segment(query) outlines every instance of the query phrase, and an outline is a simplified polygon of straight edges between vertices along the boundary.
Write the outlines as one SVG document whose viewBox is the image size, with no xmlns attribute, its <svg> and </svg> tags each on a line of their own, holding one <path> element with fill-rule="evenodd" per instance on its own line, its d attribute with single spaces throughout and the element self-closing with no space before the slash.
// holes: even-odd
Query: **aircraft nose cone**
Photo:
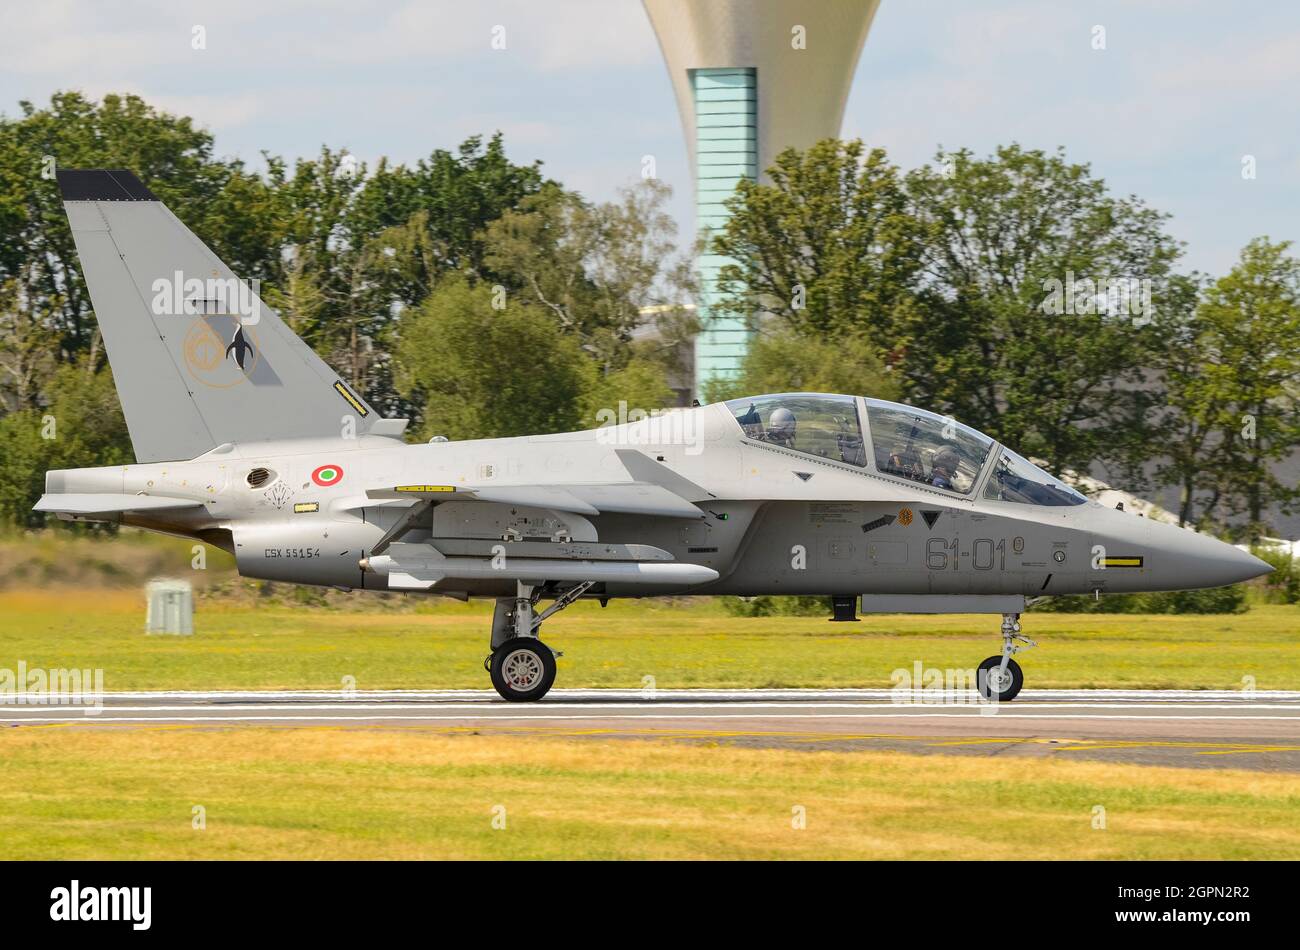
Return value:
<svg viewBox="0 0 1300 950">
<path fill-rule="evenodd" d="M 1269 573 L 1272 569 L 1269 565 L 1253 555 L 1222 542 L 1216 542 L 1219 546 L 1212 555 L 1201 557 L 1201 573 L 1207 582 L 1203 586 L 1224 586 L 1241 582 Z"/>
<path fill-rule="evenodd" d="M 1153 523 L 1151 541 L 1166 564 L 1171 589 L 1213 588 L 1243 582 L 1270 572 L 1274 569 L 1261 559 L 1226 542 L 1171 525 Z"/>
<path fill-rule="evenodd" d="M 1236 548 L 1234 548 L 1238 558 L 1233 561 L 1234 569 L 1241 572 L 1239 578 L 1234 583 L 1251 579 L 1272 573 L 1276 568 L 1254 555 Z"/>
</svg>

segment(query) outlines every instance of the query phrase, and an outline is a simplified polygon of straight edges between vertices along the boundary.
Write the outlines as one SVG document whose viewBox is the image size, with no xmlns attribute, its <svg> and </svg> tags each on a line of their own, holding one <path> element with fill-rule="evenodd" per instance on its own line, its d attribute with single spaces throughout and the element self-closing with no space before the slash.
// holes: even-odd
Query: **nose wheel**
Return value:
<svg viewBox="0 0 1300 950">
<path fill-rule="evenodd" d="M 1020 665 L 1012 658 L 1013 654 L 1037 645 L 1033 640 L 1020 634 L 1019 614 L 1004 614 L 1002 625 L 1003 649 L 1001 654 L 985 659 L 977 668 L 977 687 L 985 699 L 997 702 L 1009 702 L 1017 696 L 1023 687 L 1024 677 Z"/>
<path fill-rule="evenodd" d="M 998 702 L 1009 702 L 1017 696 L 1023 685 L 1023 671 L 1016 661 L 1008 659 L 1004 670 L 1002 656 L 996 655 L 985 659 L 977 668 L 977 681 L 979 689 L 984 698 Z"/>
</svg>

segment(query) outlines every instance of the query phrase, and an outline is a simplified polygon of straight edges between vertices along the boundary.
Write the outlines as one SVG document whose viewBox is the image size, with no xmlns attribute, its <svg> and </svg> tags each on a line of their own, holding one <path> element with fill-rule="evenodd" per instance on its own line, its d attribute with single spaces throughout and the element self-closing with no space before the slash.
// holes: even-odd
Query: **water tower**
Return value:
<svg viewBox="0 0 1300 950">
<path fill-rule="evenodd" d="M 805 149 L 823 138 L 838 137 L 852 77 L 880 0 L 642 0 L 661 46 L 676 94 L 694 174 L 697 229 L 719 229 L 728 217 L 722 204 L 741 178 L 758 179 L 780 151 L 788 147 Z M 717 276 L 727 259 L 705 254 L 698 262 L 700 285 L 699 316 L 704 327 L 695 344 L 695 387 L 698 395 L 710 379 L 737 375 L 750 337 L 742 319 L 712 314 Z"/>
</svg>

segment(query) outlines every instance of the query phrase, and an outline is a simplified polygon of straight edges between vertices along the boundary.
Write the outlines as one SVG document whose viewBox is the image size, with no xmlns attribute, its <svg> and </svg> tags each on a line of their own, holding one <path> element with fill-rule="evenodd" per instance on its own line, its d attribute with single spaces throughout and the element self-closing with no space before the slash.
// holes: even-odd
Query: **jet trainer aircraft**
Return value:
<svg viewBox="0 0 1300 950">
<path fill-rule="evenodd" d="M 1214 539 L 1099 505 L 984 434 L 927 411 L 857 395 L 786 393 L 738 399 L 581 432 L 456 442 L 404 443 L 405 420 L 384 419 L 258 300 L 238 306 L 219 290 L 238 284 L 234 274 L 129 171 L 61 171 L 58 179 L 138 464 L 49 472 L 37 509 L 71 520 L 110 521 L 200 540 L 232 552 L 242 576 L 356 590 L 406 591 L 496 599 L 486 670 L 499 694 L 511 701 L 539 700 L 555 681 L 556 653 L 538 638 L 542 623 L 576 600 L 692 594 L 800 594 L 832 597 L 836 620 L 853 620 L 859 598 L 863 611 L 1002 614 L 1002 651 L 981 663 L 978 684 L 986 697 L 1007 702 L 1020 691 L 1024 674 L 1012 655 L 1034 643 L 1020 633 L 1019 617 L 1032 597 L 1199 588 L 1236 583 L 1268 572 L 1265 562 Z"/>
</svg>

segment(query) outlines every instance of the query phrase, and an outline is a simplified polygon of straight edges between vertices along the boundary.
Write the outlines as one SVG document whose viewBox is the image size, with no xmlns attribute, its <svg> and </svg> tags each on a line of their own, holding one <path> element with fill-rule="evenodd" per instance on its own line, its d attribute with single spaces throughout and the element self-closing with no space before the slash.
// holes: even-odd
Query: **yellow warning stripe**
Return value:
<svg viewBox="0 0 1300 950">
<path fill-rule="evenodd" d="M 396 486 L 394 490 L 398 492 L 419 493 L 432 493 L 453 492 L 456 490 L 454 486 L 440 485 L 406 485 L 402 486 Z"/>
<path fill-rule="evenodd" d="M 1103 566 L 1108 567 L 1134 567 L 1139 568 L 1143 567 L 1144 560 L 1142 556 L 1131 557 L 1107 557 L 1103 558 Z"/>
<path fill-rule="evenodd" d="M 369 411 L 360 401 L 355 395 L 353 395 L 341 381 L 337 381 L 332 385 L 336 391 L 363 417 L 367 416 Z"/>
</svg>

